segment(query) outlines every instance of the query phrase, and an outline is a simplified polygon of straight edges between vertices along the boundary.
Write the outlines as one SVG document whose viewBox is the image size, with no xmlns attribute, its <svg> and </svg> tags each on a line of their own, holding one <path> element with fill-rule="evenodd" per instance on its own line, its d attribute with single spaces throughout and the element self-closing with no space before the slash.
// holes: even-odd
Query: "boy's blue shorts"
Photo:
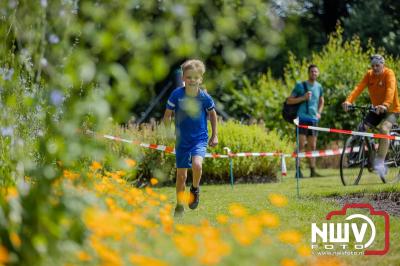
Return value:
<svg viewBox="0 0 400 266">
<path fill-rule="evenodd" d="M 176 167 L 179 168 L 191 168 L 192 166 L 192 157 L 195 156 L 200 156 L 204 158 L 206 153 L 207 143 L 208 142 L 201 142 L 192 146 L 186 147 L 177 147 L 176 150 Z"/>
</svg>

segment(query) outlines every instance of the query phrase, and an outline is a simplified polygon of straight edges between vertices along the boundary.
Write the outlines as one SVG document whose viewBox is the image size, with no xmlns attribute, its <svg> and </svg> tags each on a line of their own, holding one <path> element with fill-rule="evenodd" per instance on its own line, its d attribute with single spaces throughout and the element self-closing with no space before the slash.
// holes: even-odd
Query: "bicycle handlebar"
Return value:
<svg viewBox="0 0 400 266">
<path fill-rule="evenodd" d="M 376 107 L 372 106 L 374 105 L 361 106 L 353 105 L 349 105 L 348 107 L 348 111 L 356 111 L 354 110 L 369 111 L 375 112 L 377 111 Z"/>
</svg>

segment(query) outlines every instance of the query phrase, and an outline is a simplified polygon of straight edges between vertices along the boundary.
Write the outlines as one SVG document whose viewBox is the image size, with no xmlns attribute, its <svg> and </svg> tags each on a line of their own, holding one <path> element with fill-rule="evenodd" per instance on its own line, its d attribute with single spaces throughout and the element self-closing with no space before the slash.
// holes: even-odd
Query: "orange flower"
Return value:
<svg viewBox="0 0 400 266">
<path fill-rule="evenodd" d="M 198 250 L 199 250 L 198 245 L 194 236 L 196 235 L 192 234 L 186 234 L 184 235 L 178 235 L 173 237 L 173 238 L 175 245 L 179 251 L 183 256 L 191 257 L 196 255 Z"/>
<path fill-rule="evenodd" d="M 153 185 L 153 186 L 157 184 L 158 184 L 159 181 L 155 178 L 151 178 L 150 181 L 151 185 Z"/>
<path fill-rule="evenodd" d="M 230 225 L 230 230 L 235 239 L 240 245 L 244 246 L 248 246 L 253 243 L 254 239 L 255 241 L 255 236 L 251 234 L 243 224 L 242 224 L 235 223 Z"/>
<path fill-rule="evenodd" d="M 233 215 L 235 217 L 245 217 L 247 214 L 247 209 L 241 205 L 236 203 L 234 203 L 229 206 L 229 210 L 232 216 Z"/>
<path fill-rule="evenodd" d="M 285 258 L 281 260 L 281 266 L 296 266 L 298 265 L 296 261 L 293 259 Z"/>
<path fill-rule="evenodd" d="M 95 171 L 102 168 L 102 166 L 99 162 L 95 161 L 93 161 L 90 167 L 91 170 L 94 171 Z"/>
<path fill-rule="evenodd" d="M 178 200 L 179 203 L 183 204 L 187 204 L 193 201 L 194 197 L 192 193 L 183 192 L 179 192 L 177 196 Z"/>
<path fill-rule="evenodd" d="M 126 157 L 125 162 L 128 166 L 133 168 L 134 167 L 136 166 L 137 162 L 135 160 L 128 158 L 127 159 Z"/>
<path fill-rule="evenodd" d="M 9 258 L 9 254 L 7 250 L 4 246 L 0 245 L 0 264 L 4 264 L 8 262 Z"/>
<path fill-rule="evenodd" d="M 166 195 L 164 194 L 159 194 L 160 201 L 166 201 L 168 199 Z"/>
<path fill-rule="evenodd" d="M 298 254 L 301 256 L 306 257 L 311 255 L 311 248 L 309 246 L 305 245 L 302 245 L 298 247 L 297 250 Z"/>
<path fill-rule="evenodd" d="M 72 180 L 72 181 L 77 179 L 81 176 L 80 175 L 79 173 L 75 173 L 71 171 L 67 170 L 64 170 L 63 172 L 63 176 L 67 179 Z"/>
<path fill-rule="evenodd" d="M 19 235 L 14 232 L 11 232 L 10 235 L 10 239 L 14 247 L 19 248 L 21 245 L 21 240 L 19 236 Z"/>
<path fill-rule="evenodd" d="M 141 266 L 167 266 L 170 265 L 165 262 L 151 257 L 140 255 L 131 255 L 130 258 L 130 260 L 133 264 Z"/>
<path fill-rule="evenodd" d="M 261 224 L 267 227 L 274 228 L 278 227 L 280 223 L 279 217 L 277 215 L 263 211 L 258 216 Z"/>
<path fill-rule="evenodd" d="M 76 254 L 78 258 L 81 261 L 89 261 L 91 260 L 91 256 L 86 252 L 84 251 L 80 251 Z"/>
<path fill-rule="evenodd" d="M 288 199 L 284 196 L 276 193 L 272 193 L 268 195 L 269 200 L 271 203 L 273 205 L 277 207 L 285 207 L 288 203 Z"/>
<path fill-rule="evenodd" d="M 228 218 L 229 220 L 228 216 L 220 214 L 216 217 L 217 222 L 221 224 L 227 224 L 228 222 Z"/>
<path fill-rule="evenodd" d="M 290 230 L 282 232 L 281 232 L 278 237 L 281 242 L 291 244 L 296 244 L 300 242 L 302 237 L 300 233 L 294 230 Z"/>
</svg>

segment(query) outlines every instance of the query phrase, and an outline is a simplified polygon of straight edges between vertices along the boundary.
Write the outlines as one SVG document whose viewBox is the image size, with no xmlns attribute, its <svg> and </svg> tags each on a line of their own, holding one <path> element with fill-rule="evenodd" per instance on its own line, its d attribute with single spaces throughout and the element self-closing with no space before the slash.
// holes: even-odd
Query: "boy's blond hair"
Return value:
<svg viewBox="0 0 400 266">
<path fill-rule="evenodd" d="M 184 73 L 188 70 L 195 70 L 200 72 L 203 76 L 205 72 L 205 67 L 204 63 L 200 60 L 196 59 L 191 59 L 186 61 L 181 65 L 182 71 Z"/>
</svg>

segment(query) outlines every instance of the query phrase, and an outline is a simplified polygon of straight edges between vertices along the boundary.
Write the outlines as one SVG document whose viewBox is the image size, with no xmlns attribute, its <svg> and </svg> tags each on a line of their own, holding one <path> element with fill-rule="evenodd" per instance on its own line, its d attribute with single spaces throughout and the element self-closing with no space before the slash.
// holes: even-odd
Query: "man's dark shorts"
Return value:
<svg viewBox="0 0 400 266">
<path fill-rule="evenodd" d="M 385 117 L 387 115 L 384 113 L 380 114 L 376 114 L 375 112 L 370 111 L 365 118 L 364 123 L 371 127 L 375 127 L 378 126 Z"/>
<path fill-rule="evenodd" d="M 389 113 L 377 114 L 374 112 L 370 111 L 367 115 L 364 121 L 368 126 L 372 127 L 376 127 L 384 120 L 386 120 L 395 125 L 399 123 L 397 121 L 399 117 L 399 113 Z"/>
<path fill-rule="evenodd" d="M 317 136 L 318 135 L 318 131 L 314 130 L 312 130 L 304 128 L 299 128 L 299 135 L 313 136 Z M 304 125 L 313 126 L 317 126 L 318 124 L 318 122 L 301 121 L 300 120 L 300 124 Z"/>
</svg>

